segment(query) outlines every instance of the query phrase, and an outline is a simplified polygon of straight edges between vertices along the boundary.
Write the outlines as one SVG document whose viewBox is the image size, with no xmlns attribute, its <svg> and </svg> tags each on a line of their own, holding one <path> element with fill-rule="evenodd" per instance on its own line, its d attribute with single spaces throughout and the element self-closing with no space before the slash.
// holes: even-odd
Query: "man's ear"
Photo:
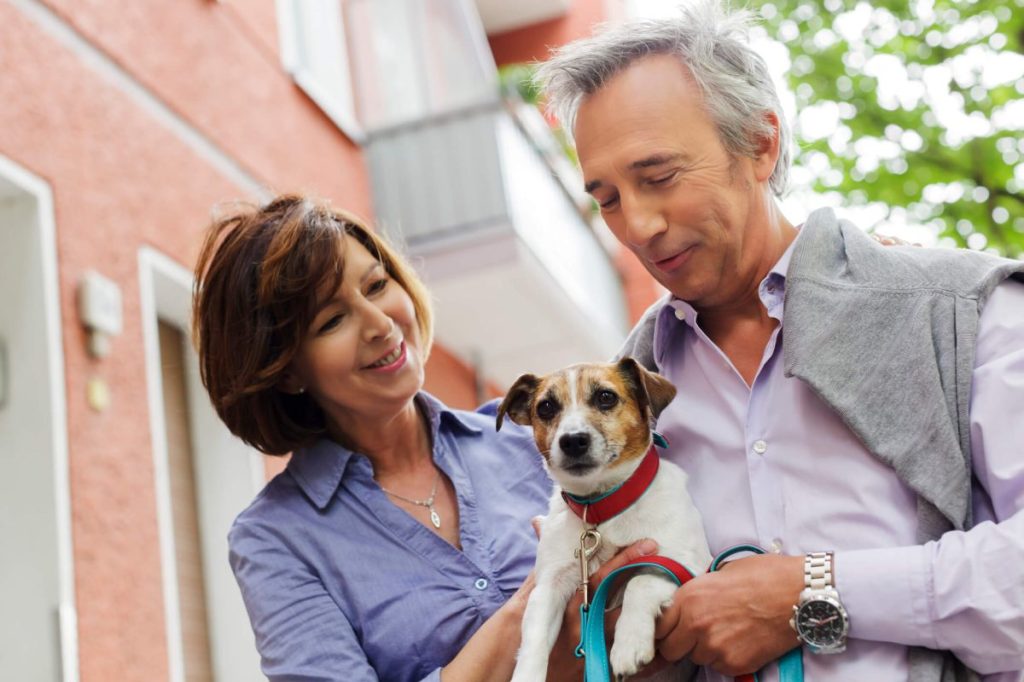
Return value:
<svg viewBox="0 0 1024 682">
<path fill-rule="evenodd" d="M 770 133 L 757 136 L 757 146 L 755 155 L 753 160 L 755 176 L 760 182 L 767 182 L 773 173 L 781 156 L 781 133 L 779 116 L 774 112 L 764 112 L 763 117 L 765 122 L 769 127 Z"/>
<path fill-rule="evenodd" d="M 508 391 L 497 412 L 496 421 L 496 430 L 500 430 L 505 416 L 515 423 L 522 425 L 527 425 L 531 424 L 530 409 L 534 394 L 541 380 L 533 374 L 524 374 L 519 377 Z"/>
<path fill-rule="evenodd" d="M 624 357 L 617 363 L 617 368 L 633 391 L 641 412 L 655 420 L 676 395 L 676 390 L 673 384 L 663 377 L 644 368 L 631 357 Z"/>
</svg>

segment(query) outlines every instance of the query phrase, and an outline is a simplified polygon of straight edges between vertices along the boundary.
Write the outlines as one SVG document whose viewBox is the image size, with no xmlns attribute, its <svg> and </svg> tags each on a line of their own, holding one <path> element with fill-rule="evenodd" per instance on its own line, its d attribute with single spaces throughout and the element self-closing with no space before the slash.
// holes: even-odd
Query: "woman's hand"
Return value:
<svg viewBox="0 0 1024 682">
<path fill-rule="evenodd" d="M 516 592 L 479 628 L 451 662 L 441 670 L 441 682 L 506 682 L 511 678 L 521 638 L 521 624 L 529 596 L 536 584 L 534 572 L 531 571 Z"/>
</svg>

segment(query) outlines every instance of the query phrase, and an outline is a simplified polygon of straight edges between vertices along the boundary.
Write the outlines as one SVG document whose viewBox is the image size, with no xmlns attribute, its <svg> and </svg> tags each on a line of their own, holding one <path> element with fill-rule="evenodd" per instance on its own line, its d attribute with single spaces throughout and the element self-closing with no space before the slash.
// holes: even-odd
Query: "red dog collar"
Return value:
<svg viewBox="0 0 1024 682">
<path fill-rule="evenodd" d="M 573 512 L 587 523 L 596 525 L 615 517 L 629 507 L 644 494 L 656 476 L 660 460 L 653 444 L 637 469 L 626 481 L 610 491 L 601 495 L 589 498 L 582 498 L 563 491 L 562 496 L 566 503 Z"/>
</svg>

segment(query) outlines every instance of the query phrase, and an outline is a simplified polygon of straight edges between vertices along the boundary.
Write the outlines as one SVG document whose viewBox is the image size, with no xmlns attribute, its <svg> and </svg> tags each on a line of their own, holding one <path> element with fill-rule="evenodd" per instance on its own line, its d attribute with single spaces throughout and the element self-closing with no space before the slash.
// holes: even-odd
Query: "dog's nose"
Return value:
<svg viewBox="0 0 1024 682">
<path fill-rule="evenodd" d="M 590 447 L 591 439 L 589 434 L 581 432 L 571 433 L 562 435 L 559 439 L 559 445 L 561 450 L 569 457 L 579 457 L 586 454 Z"/>
</svg>

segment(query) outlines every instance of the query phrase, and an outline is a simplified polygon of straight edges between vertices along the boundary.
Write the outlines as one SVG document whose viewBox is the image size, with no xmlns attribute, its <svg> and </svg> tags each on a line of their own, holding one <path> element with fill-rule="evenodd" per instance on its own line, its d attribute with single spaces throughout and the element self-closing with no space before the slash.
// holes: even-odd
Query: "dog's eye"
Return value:
<svg viewBox="0 0 1024 682">
<path fill-rule="evenodd" d="M 609 390 L 600 390 L 596 395 L 596 402 L 598 407 L 605 410 L 610 409 L 618 403 L 618 396 L 613 392 Z"/>
<path fill-rule="evenodd" d="M 538 417 L 543 420 L 550 420 L 556 415 L 558 406 L 554 401 L 547 399 L 539 401 L 536 407 L 536 412 Z"/>
</svg>

